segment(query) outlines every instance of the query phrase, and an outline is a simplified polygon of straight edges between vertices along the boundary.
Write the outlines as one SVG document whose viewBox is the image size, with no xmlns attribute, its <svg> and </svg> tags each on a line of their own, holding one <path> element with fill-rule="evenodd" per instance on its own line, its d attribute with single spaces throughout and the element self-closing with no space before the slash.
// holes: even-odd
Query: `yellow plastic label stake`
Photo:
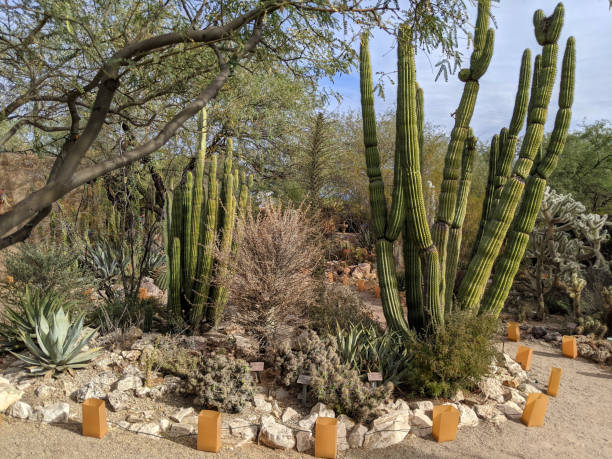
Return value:
<svg viewBox="0 0 612 459">
<path fill-rule="evenodd" d="M 335 459 L 337 454 L 337 418 L 321 417 L 317 417 L 315 425 L 315 451 L 314 456 L 320 458 Z"/>
<path fill-rule="evenodd" d="M 562 336 L 562 351 L 563 355 L 572 358 L 576 358 L 578 355 L 576 338 L 573 336 Z"/>
<path fill-rule="evenodd" d="M 531 366 L 531 361 L 533 353 L 533 350 L 526 346 L 519 346 L 515 360 L 520 363 L 522 368 L 526 371 L 529 371 Z"/>
<path fill-rule="evenodd" d="M 561 368 L 552 367 L 548 385 L 547 394 L 551 396 L 556 397 L 558 393 L 562 371 Z"/>
<path fill-rule="evenodd" d="M 459 419 L 459 411 L 454 406 L 446 405 L 436 405 L 433 410 L 433 420 L 432 435 L 437 442 L 455 441 Z"/>
<path fill-rule="evenodd" d="M 531 393 L 528 397 L 521 419 L 522 422 L 528 427 L 541 427 L 543 424 L 549 399 L 545 394 L 539 393 Z"/>
<path fill-rule="evenodd" d="M 221 413 L 216 411 L 208 410 L 202 410 L 198 417 L 197 450 L 217 453 L 221 447 Z"/>
<path fill-rule="evenodd" d="M 511 341 L 518 342 L 520 341 L 520 331 L 519 324 L 516 322 L 509 322 L 508 325 L 507 331 L 508 335 L 508 339 Z"/>
<path fill-rule="evenodd" d="M 361 279 L 360 278 L 357 282 L 357 287 L 360 292 L 366 291 L 365 290 L 366 286 L 365 285 L 365 280 Z"/>
<path fill-rule="evenodd" d="M 104 400 L 91 398 L 86 400 L 82 405 L 82 435 L 100 439 L 104 437 L 108 431 L 108 427 L 106 417 L 105 404 Z"/>
</svg>

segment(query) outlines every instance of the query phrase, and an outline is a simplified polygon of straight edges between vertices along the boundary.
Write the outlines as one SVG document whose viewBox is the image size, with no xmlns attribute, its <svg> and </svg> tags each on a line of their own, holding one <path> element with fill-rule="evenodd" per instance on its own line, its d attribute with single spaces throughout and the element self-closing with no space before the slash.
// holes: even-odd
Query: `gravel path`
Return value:
<svg viewBox="0 0 612 459">
<path fill-rule="evenodd" d="M 612 370 L 581 359 L 572 360 L 562 357 L 558 348 L 532 341 L 525 343 L 534 349 L 531 373 L 538 387 L 545 390 L 550 369 L 553 365 L 562 368 L 563 372 L 559 396 L 550 400 L 544 426 L 540 428 L 527 428 L 517 420 L 509 420 L 499 428 L 486 424 L 460 430 L 456 441 L 438 444 L 430 436 L 423 439 L 410 435 L 401 444 L 382 450 L 352 450 L 338 456 L 349 458 L 400 458 L 413 457 L 426 458 L 449 457 L 502 458 L 573 458 L 612 457 Z M 194 437 L 173 440 L 163 439 L 156 440 L 113 428 L 103 440 L 81 437 L 79 424 L 49 425 L 25 422 L 5 417 L 0 425 L 0 458 L 131 458 L 148 457 L 155 458 L 210 457 L 215 455 L 196 451 Z M 310 457 L 296 452 L 276 451 L 249 443 L 241 446 L 225 443 L 218 457 L 229 458 L 287 458 Z M 516 353 L 517 343 L 505 343 L 505 350 L 512 355 Z"/>
</svg>

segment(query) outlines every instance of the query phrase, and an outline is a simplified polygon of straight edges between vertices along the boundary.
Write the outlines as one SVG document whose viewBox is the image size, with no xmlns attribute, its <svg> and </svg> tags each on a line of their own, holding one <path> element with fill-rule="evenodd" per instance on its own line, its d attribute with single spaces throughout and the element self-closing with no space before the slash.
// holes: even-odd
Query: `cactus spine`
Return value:
<svg viewBox="0 0 612 459">
<path fill-rule="evenodd" d="M 204 180 L 206 133 L 206 112 L 203 108 L 199 118 L 199 147 L 196 155 L 194 173 L 187 171 L 184 185 L 177 186 L 168 196 L 166 202 L 165 241 L 169 279 L 168 308 L 177 327 L 189 327 L 192 332 L 197 332 L 205 316 L 211 326 L 215 326 L 220 318 L 227 299 L 226 286 L 222 283 L 227 280 L 227 264 L 238 246 L 231 244 L 236 218 L 236 199 L 234 195 L 234 173 L 232 169 L 231 140 L 228 144 L 223 181 L 221 203 L 219 198 L 217 172 L 217 155 L 211 156 L 208 184 L 208 196 L 204 195 Z M 248 196 L 248 189 L 242 189 L 240 198 L 246 202 Z M 217 240 L 223 256 L 216 258 L 215 252 Z M 213 274 L 219 278 L 218 285 L 212 286 Z"/>
<path fill-rule="evenodd" d="M 557 42 L 563 19 L 563 5 L 559 4 L 549 19 L 539 10 L 534 17 L 536 37 L 543 48 L 541 57 L 536 55 L 531 92 L 529 88 L 531 75 L 529 50 L 523 53 L 517 93 L 510 125 L 492 138 L 487 191 L 477 243 L 453 305 L 453 291 L 462 239 L 462 229 L 471 182 L 472 165 L 476 150 L 476 140 L 469 126 L 478 90 L 478 80 L 487 69 L 493 50 L 493 30 L 487 30 L 490 0 L 479 0 L 474 47 L 469 68 L 461 71 L 458 76 L 465 84 L 445 160 L 444 174 L 436 220 L 430 232 L 426 217 L 421 176 L 421 161 L 423 114 L 422 94 L 417 90 L 413 50 L 409 26 L 401 25 L 398 35 L 398 89 L 393 199 L 390 211 L 386 207 L 377 144 L 370 64 L 366 36 L 361 41 L 360 67 L 364 136 L 373 228 L 377 239 L 377 261 L 383 308 L 389 327 L 405 332 L 407 323 L 419 333 L 432 325 L 444 323 L 444 315 L 457 306 L 477 312 L 494 264 L 508 235 L 507 248 L 495 266 L 494 284 L 483 304 L 483 311 L 498 313 L 513 279 L 541 201 L 546 178 L 553 170 L 566 138 L 573 90 L 574 45 L 572 38 L 568 43 L 563 64 L 559 111 L 551 141 L 545 153 L 540 155 L 544 126 L 556 72 Z M 406 269 L 408 321 L 403 317 L 398 295 L 392 248 L 402 218 Z M 512 165 L 520 129 L 527 117 L 527 130 L 517 161 Z"/>
</svg>

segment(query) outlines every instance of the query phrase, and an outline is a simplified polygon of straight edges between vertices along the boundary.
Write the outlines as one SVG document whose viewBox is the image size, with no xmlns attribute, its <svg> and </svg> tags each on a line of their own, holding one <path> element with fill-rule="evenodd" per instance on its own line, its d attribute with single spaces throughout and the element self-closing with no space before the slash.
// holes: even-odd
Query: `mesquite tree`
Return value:
<svg viewBox="0 0 612 459">
<path fill-rule="evenodd" d="M 387 209 L 378 153 L 371 70 L 367 35 L 363 35 L 360 58 L 362 108 L 367 170 L 369 179 L 373 229 L 377 239 L 377 263 L 383 308 L 387 322 L 393 329 L 422 331 L 431 325 L 443 324 L 445 315 L 455 309 L 499 314 L 522 258 L 542 200 L 547 178 L 553 170 L 564 145 L 570 122 L 574 83 L 575 45 L 573 36 L 568 39 L 563 60 L 558 110 L 554 130 L 546 150 L 540 153 L 548 107 L 556 74 L 558 39 L 563 21 L 564 8 L 560 3 L 549 18 L 539 9 L 534 16 L 535 34 L 543 54 L 536 56 L 530 93 L 531 59 L 529 49 L 523 53 L 518 89 L 509 128 L 504 128 L 491 142 L 489 177 L 479 236 L 465 275 L 457 291 L 453 292 L 461 243 L 462 228 L 471 182 L 471 173 L 476 141 L 470 126 L 479 87 L 479 79 L 485 74 L 493 52 L 494 31 L 489 28 L 490 0 L 479 0 L 473 51 L 469 67 L 460 71 L 459 79 L 465 83 L 447 151 L 436 219 L 431 229 L 428 225 L 422 187 L 421 156 L 423 124 L 423 93 L 417 86 L 411 30 L 407 25 L 400 26 L 398 37 L 398 77 L 395 164 L 391 207 Z M 407 319 L 403 314 L 398 290 L 392 247 L 403 228 L 405 254 Z M 520 131 L 527 117 L 527 128 L 517 159 L 513 164 Z M 492 272 L 494 281 L 487 287 Z M 505 250 L 500 254 L 505 240 Z"/>
</svg>

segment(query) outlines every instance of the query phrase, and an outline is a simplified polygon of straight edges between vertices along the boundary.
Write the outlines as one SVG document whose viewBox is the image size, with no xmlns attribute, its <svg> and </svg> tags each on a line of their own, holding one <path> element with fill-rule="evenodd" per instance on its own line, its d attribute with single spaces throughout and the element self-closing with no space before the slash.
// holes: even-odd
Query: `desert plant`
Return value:
<svg viewBox="0 0 612 459">
<path fill-rule="evenodd" d="M 12 307 L 7 305 L 1 315 L 3 320 L 0 324 L 0 335 L 5 341 L 2 346 L 4 349 L 13 349 L 23 347 L 25 344 L 22 339 L 22 334 L 35 338 L 35 334 L 37 322 L 40 317 L 49 317 L 54 314 L 63 307 L 71 309 L 71 303 L 67 302 L 61 295 L 52 290 L 43 291 L 38 288 L 26 286 L 25 291 L 16 297 L 16 304 Z"/>
<path fill-rule="evenodd" d="M 414 357 L 409 366 L 406 388 L 417 394 L 438 397 L 451 397 L 460 389 L 472 389 L 482 377 L 488 373 L 491 361 L 496 358 L 497 352 L 490 341 L 497 329 L 497 321 L 495 316 L 489 315 L 474 316 L 467 311 L 456 311 L 448 315 L 445 325 L 439 325 L 429 334 L 425 336 L 412 335 L 409 345 Z"/>
<path fill-rule="evenodd" d="M 242 411 L 247 403 L 253 400 L 254 394 L 254 382 L 250 372 L 250 367 L 246 361 L 219 354 L 209 356 L 203 356 L 197 370 L 188 375 L 181 391 L 185 394 L 195 395 L 194 403 L 198 405 L 219 410 L 225 412 L 233 413 Z"/>
<path fill-rule="evenodd" d="M 186 326 L 196 333 L 204 319 L 213 327 L 218 324 L 227 301 L 231 260 L 239 245 L 234 237 L 236 214 L 244 214 L 247 205 L 249 185 L 244 174 L 239 181 L 238 171 L 232 169 L 232 140 L 228 139 L 221 192 L 219 197 L 217 174 L 217 155 L 211 157 L 207 197 L 204 190 L 204 176 L 206 141 L 206 110 L 202 109 L 199 120 L 200 140 L 195 162 L 195 172 L 187 171 L 185 183 L 176 187 L 166 198 L 165 238 L 169 287 L 168 296 L 168 308 L 177 327 Z M 234 196 L 237 189 L 240 197 Z"/>
<path fill-rule="evenodd" d="M 487 69 L 493 50 L 494 30 L 488 28 L 491 0 L 479 0 L 473 51 L 469 68 L 459 71 L 459 79 L 465 84 L 448 146 L 436 218 L 431 230 L 427 220 L 422 180 L 420 147 L 424 122 L 422 92 L 417 86 L 411 31 L 407 24 L 400 26 L 398 37 L 398 79 L 394 176 L 391 208 L 387 208 L 378 152 L 372 78 L 367 35 L 363 36 L 360 57 L 361 90 L 364 138 L 372 217 L 372 228 L 376 237 L 377 269 L 385 318 L 391 329 L 407 334 L 410 326 L 419 333 L 444 323 L 445 317 L 456 308 L 498 315 L 506 299 L 535 220 L 547 178 L 554 168 L 567 136 L 573 98 L 575 55 L 575 44 L 572 36 L 568 40 L 563 60 L 558 111 L 554 130 L 545 152 L 536 158 L 542 143 L 544 124 L 555 78 L 559 36 L 563 20 L 564 8 L 560 3 L 548 19 L 540 9 L 534 15 L 535 34 L 539 44 L 543 46 L 542 55 L 536 58 L 532 90 L 529 96 L 530 54 L 526 49 L 522 59 L 519 84 L 510 126 L 495 138 L 490 159 L 489 185 L 479 239 L 457 292 L 448 291 L 454 287 L 462 228 L 471 182 L 471 161 L 476 141 L 469 126 L 472 117 L 481 78 Z M 404 317 L 398 292 L 393 245 L 403 229 L 408 318 Z M 512 164 L 521 128 L 527 116 L 527 129 L 517 160 Z M 492 271 L 494 278 L 483 299 Z M 503 255 L 499 255 L 507 235 L 508 239 Z"/>
<path fill-rule="evenodd" d="M 94 349 L 84 349 L 96 333 L 95 329 L 82 338 L 84 319 L 83 313 L 73 321 L 61 307 L 53 313 L 47 316 L 42 315 L 38 317 L 35 329 L 36 341 L 28 334 L 22 331 L 20 336 L 30 354 L 21 354 L 11 353 L 21 360 L 32 366 L 29 371 L 34 374 L 51 374 L 68 370 L 72 370 L 86 367 L 88 363 L 98 355 L 98 351 Z"/>
<path fill-rule="evenodd" d="M 117 330 L 123 330 L 133 326 L 139 327 L 145 331 L 150 331 L 153 325 L 153 318 L 156 313 L 163 313 L 162 309 L 157 299 L 153 298 L 139 299 L 141 298 L 120 294 L 116 294 L 96 305 L 89 311 L 89 320 L 104 333 L 108 333 Z"/>
<path fill-rule="evenodd" d="M 322 250 L 315 216 L 309 215 L 308 210 L 300 207 L 284 207 L 280 204 L 269 203 L 256 217 L 249 213 L 240 225 L 242 242 L 238 255 L 239 262 L 236 266 L 233 278 L 230 316 L 232 321 L 245 327 L 249 332 L 265 341 L 269 341 L 280 335 L 289 333 L 295 325 L 305 322 L 309 307 L 315 303 L 317 280 L 312 276 L 322 260 Z"/>
</svg>

